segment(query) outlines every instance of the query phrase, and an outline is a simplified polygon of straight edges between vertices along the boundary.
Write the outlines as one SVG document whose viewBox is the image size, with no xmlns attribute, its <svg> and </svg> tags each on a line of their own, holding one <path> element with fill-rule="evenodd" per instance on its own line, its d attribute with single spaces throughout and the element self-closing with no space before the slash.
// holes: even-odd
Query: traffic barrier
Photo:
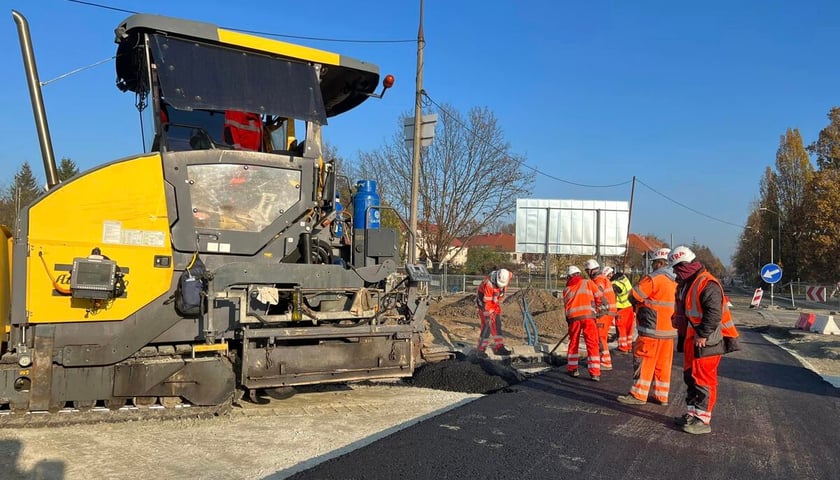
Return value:
<svg viewBox="0 0 840 480">
<path fill-rule="evenodd" d="M 796 323 L 795 328 L 807 331 L 810 331 L 812 326 L 815 322 L 815 313 L 800 313 L 799 319 Z"/>
<path fill-rule="evenodd" d="M 840 335 L 840 330 L 832 315 L 818 315 L 815 319 L 810 331 L 815 333 L 835 335 L 835 334 Z"/>
<path fill-rule="evenodd" d="M 806 289 L 806 296 L 808 300 L 816 302 L 825 303 L 826 301 L 826 288 L 821 286 L 808 286 Z"/>
<path fill-rule="evenodd" d="M 750 308 L 759 308 L 760 304 L 763 294 L 763 289 L 759 288 L 757 288 L 754 293 L 753 299 L 752 299 L 751 303 Z"/>
</svg>

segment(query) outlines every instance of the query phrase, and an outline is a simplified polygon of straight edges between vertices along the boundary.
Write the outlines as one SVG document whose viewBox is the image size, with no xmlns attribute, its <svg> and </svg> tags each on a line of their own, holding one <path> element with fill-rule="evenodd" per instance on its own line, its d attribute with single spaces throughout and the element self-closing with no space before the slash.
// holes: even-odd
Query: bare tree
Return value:
<svg viewBox="0 0 840 480">
<path fill-rule="evenodd" d="M 452 248 L 455 238 L 470 238 L 515 210 L 516 199 L 529 194 L 536 174 L 523 168 L 525 157 L 514 153 L 493 113 L 487 108 L 473 108 L 464 116 L 447 104 L 439 107 L 435 138 L 431 146 L 422 148 L 418 213 L 418 224 L 423 233 L 423 244 L 429 259 L 435 263 L 458 253 L 461 247 Z M 404 141 L 403 124 L 410 115 L 404 114 L 399 122 L 399 128 L 390 141 L 377 150 L 360 154 L 360 173 L 377 180 L 381 186 L 379 193 L 405 217 L 409 217 L 410 205 L 412 154 L 411 146 Z"/>
</svg>

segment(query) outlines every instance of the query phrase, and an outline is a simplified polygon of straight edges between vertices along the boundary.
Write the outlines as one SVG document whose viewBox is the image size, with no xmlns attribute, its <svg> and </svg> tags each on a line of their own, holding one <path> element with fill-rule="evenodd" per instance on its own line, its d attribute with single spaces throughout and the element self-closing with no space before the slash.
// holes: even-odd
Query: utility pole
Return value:
<svg viewBox="0 0 840 480">
<path fill-rule="evenodd" d="M 770 294 L 771 302 L 771 307 L 774 307 L 774 283 L 770 283 L 770 290 L 771 296 Z M 773 262 L 774 248 L 773 242 L 773 238 L 771 236 L 770 241 L 770 253 L 771 263 Z"/>
<path fill-rule="evenodd" d="M 424 0 L 420 0 L 420 8 L 419 25 L 417 41 L 416 93 L 415 98 L 414 131 L 413 142 L 412 179 L 410 205 L 410 215 L 409 226 L 414 236 L 414 241 L 417 241 L 418 206 L 419 180 L 421 153 L 422 104 L 423 66 L 423 53 L 425 45 L 423 26 L 424 4 Z M 409 262 L 412 264 L 416 263 L 416 245 L 412 245 Z"/>
<path fill-rule="evenodd" d="M 633 208 L 634 196 L 636 179 L 635 174 L 632 178 L 631 192 L 630 197 L 628 216 L 628 227 L 626 241 L 625 252 L 622 264 L 622 271 L 626 270 L 627 264 L 627 259 L 629 251 L 630 235 L 630 230 Z"/>
</svg>

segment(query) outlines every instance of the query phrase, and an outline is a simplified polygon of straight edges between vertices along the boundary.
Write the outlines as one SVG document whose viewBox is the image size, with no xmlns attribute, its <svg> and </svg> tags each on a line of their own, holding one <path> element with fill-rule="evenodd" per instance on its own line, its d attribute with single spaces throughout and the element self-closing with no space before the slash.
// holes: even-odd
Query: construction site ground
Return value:
<svg viewBox="0 0 840 480">
<path fill-rule="evenodd" d="M 264 405 L 247 404 L 222 417 L 203 420 L 143 421 L 29 429 L 0 429 L 0 477 L 12 479 L 166 478 L 231 479 L 283 478 L 304 469 L 481 396 L 483 392 L 501 390 L 518 378 L 509 370 L 490 360 L 478 360 L 469 354 L 479 338 L 479 325 L 473 297 L 468 294 L 437 299 L 430 304 L 428 341 L 465 353 L 466 361 L 445 362 L 419 370 L 413 381 L 367 382 L 361 384 L 305 388 L 288 400 L 273 400 Z M 733 296 L 735 319 L 740 328 L 753 328 L 796 355 L 830 382 L 840 378 L 840 337 L 791 331 L 799 311 L 748 308 L 749 297 Z M 545 290 L 529 290 L 527 296 L 530 312 L 537 326 L 542 347 L 528 346 L 520 303 L 524 292 L 513 292 L 503 305 L 503 333 L 515 356 L 552 348 L 567 332 L 561 301 Z M 564 344 L 556 350 L 564 356 Z"/>
</svg>

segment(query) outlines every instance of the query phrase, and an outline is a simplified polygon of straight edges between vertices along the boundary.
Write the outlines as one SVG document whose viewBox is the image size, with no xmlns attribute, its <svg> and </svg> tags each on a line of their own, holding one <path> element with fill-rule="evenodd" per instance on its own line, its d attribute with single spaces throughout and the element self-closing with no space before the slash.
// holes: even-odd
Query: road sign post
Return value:
<svg viewBox="0 0 840 480">
<path fill-rule="evenodd" d="M 772 263 L 768 263 L 761 268 L 760 275 L 762 280 L 771 285 L 771 307 L 775 306 L 774 305 L 774 284 L 780 281 L 782 277 L 782 270 L 780 266 L 776 264 Z"/>
</svg>

